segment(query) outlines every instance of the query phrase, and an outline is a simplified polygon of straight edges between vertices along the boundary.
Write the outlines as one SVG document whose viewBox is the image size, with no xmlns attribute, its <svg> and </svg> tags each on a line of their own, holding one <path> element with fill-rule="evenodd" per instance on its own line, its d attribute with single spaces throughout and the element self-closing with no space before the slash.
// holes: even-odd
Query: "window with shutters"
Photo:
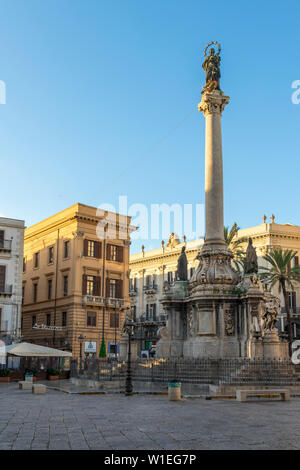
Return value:
<svg viewBox="0 0 300 470">
<path fill-rule="evenodd" d="M 113 261 L 117 261 L 118 257 L 117 256 L 118 247 L 114 245 L 110 245 L 111 250 L 110 255 L 110 260 Z"/>
<path fill-rule="evenodd" d="M 87 326 L 92 327 L 96 327 L 96 313 L 97 312 L 89 311 L 87 313 Z"/>
<path fill-rule="evenodd" d="M 84 256 L 89 257 L 100 259 L 101 257 L 101 244 L 100 242 L 86 239 L 84 241 Z"/>
<path fill-rule="evenodd" d="M 68 277 L 66 274 L 63 278 L 63 295 L 64 297 L 68 296 Z"/>
<path fill-rule="evenodd" d="M 0 248 L 3 248 L 4 246 L 4 231 L 2 230 L 0 230 Z"/>
<path fill-rule="evenodd" d="M 90 257 L 95 257 L 95 242 L 90 240 L 88 240 L 88 252 L 87 256 Z"/>
<path fill-rule="evenodd" d="M 110 286 L 109 293 L 109 297 L 113 298 L 117 298 L 117 281 L 112 279 L 111 281 L 110 279 Z"/>
<path fill-rule="evenodd" d="M 5 286 L 6 270 L 6 266 L 4 265 L 0 265 L 0 292 L 4 292 L 5 290 Z"/>
<path fill-rule="evenodd" d="M 32 327 L 34 327 L 36 323 L 36 316 L 34 316 L 36 315 L 32 316 L 31 321 L 32 319 Z"/>
<path fill-rule="evenodd" d="M 132 292 L 136 292 L 137 290 L 137 278 L 131 278 L 130 281 L 130 291 Z"/>
<path fill-rule="evenodd" d="M 117 294 L 116 292 L 117 298 L 122 299 L 123 297 L 123 281 L 121 280 L 117 280 Z"/>
<path fill-rule="evenodd" d="M 106 297 L 121 299 L 123 298 L 123 281 L 114 279 L 107 278 L 106 281 Z"/>
<path fill-rule="evenodd" d="M 118 245 L 107 244 L 107 259 L 111 261 L 118 262 L 123 262 L 123 247 Z"/>
<path fill-rule="evenodd" d="M 25 290 L 25 286 L 23 284 L 22 289 L 22 305 L 24 305 Z"/>
<path fill-rule="evenodd" d="M 62 326 L 67 326 L 67 312 L 62 312 Z"/>
<path fill-rule="evenodd" d="M 119 313 L 110 313 L 110 328 L 119 328 Z"/>
<path fill-rule="evenodd" d="M 152 321 L 156 321 L 156 304 L 147 304 L 146 307 L 146 320 Z"/>
<path fill-rule="evenodd" d="M 70 243 L 68 240 L 64 242 L 64 258 L 68 258 L 69 257 L 69 253 Z"/>
<path fill-rule="evenodd" d="M 157 320 L 156 309 L 156 304 L 152 304 L 153 312 L 153 321 L 156 321 Z"/>
<path fill-rule="evenodd" d="M 299 264 L 299 258 L 300 257 L 296 256 L 294 258 L 294 266 L 298 266 Z"/>
<path fill-rule="evenodd" d="M 175 278 L 175 272 L 169 272 L 167 273 L 168 279 L 168 283 L 171 284 L 174 282 Z"/>
<path fill-rule="evenodd" d="M 95 284 L 94 280 L 94 276 L 87 276 L 87 282 L 86 291 L 87 295 L 94 295 L 94 284 Z"/>
<path fill-rule="evenodd" d="M 52 279 L 48 279 L 48 300 L 51 300 L 52 298 L 52 286 L 53 282 Z"/>
<path fill-rule="evenodd" d="M 289 305 L 291 313 L 296 313 L 296 292 L 294 291 L 290 292 L 288 292 L 289 300 Z"/>
<path fill-rule="evenodd" d="M 136 305 L 132 306 L 131 309 L 132 317 L 133 321 L 136 321 Z"/>
<path fill-rule="evenodd" d="M 34 283 L 33 286 L 33 302 L 36 303 L 37 301 L 38 288 L 38 284 L 36 283 Z"/>
<path fill-rule="evenodd" d="M 86 275 L 84 273 L 82 280 L 82 293 L 83 295 L 87 295 L 100 296 L 100 290 L 101 280 L 100 276 Z"/>
<path fill-rule="evenodd" d="M 154 274 L 152 275 L 147 275 L 146 278 L 146 283 L 144 288 L 147 290 L 148 289 L 155 289 L 156 287 L 156 275 Z"/>
<path fill-rule="evenodd" d="M 109 353 L 113 354 L 117 354 L 118 352 L 118 344 L 113 343 L 109 343 Z"/>
<path fill-rule="evenodd" d="M 48 252 L 48 263 L 51 264 L 54 262 L 54 247 L 52 246 L 53 247 L 49 247 Z"/>
<path fill-rule="evenodd" d="M 191 279 L 195 271 L 195 268 L 193 267 L 191 268 L 190 269 L 190 279 Z"/>
<path fill-rule="evenodd" d="M 46 324 L 47 326 L 51 326 L 51 314 L 50 313 L 46 315 Z"/>
<path fill-rule="evenodd" d="M 38 268 L 39 266 L 39 252 L 36 252 L 34 255 L 34 268 Z"/>
<path fill-rule="evenodd" d="M 23 261 L 23 273 L 27 272 L 26 271 L 26 260 L 24 256 Z"/>
</svg>

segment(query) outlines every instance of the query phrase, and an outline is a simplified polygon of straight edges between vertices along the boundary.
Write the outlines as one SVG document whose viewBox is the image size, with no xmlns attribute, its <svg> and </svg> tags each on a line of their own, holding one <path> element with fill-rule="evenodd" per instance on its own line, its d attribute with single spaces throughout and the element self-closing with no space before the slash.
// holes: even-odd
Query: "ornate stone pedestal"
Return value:
<svg viewBox="0 0 300 470">
<path fill-rule="evenodd" d="M 289 357 L 288 350 L 288 342 L 282 342 L 279 340 L 277 328 L 272 330 L 267 330 L 264 335 L 262 339 L 263 353 L 263 357 L 267 359 L 268 358 L 281 358 L 281 359 Z"/>
<path fill-rule="evenodd" d="M 122 360 L 126 361 L 128 356 L 128 335 L 124 334 L 121 335 L 120 343 L 119 356 L 120 360 Z M 137 359 L 138 355 L 137 354 L 137 343 L 133 341 L 131 343 L 131 359 L 133 360 Z"/>
</svg>

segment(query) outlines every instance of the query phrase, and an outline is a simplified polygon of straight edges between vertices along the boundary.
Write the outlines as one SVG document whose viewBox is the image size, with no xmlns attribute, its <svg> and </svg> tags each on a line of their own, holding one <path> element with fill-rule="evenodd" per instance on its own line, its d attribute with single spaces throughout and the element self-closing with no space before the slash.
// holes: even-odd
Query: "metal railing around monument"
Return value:
<svg viewBox="0 0 300 470">
<path fill-rule="evenodd" d="M 166 383 L 173 380 L 191 384 L 242 385 L 300 385 L 300 366 L 294 366 L 290 360 L 281 360 L 251 359 L 243 358 L 239 359 L 181 358 L 166 358 L 156 359 L 137 359 L 132 361 L 131 365 L 133 382 L 147 382 Z M 78 360 L 71 360 L 71 376 L 89 380 L 106 381 L 125 381 L 127 366 L 127 362 L 113 359 L 94 359 L 84 363 L 80 372 Z"/>
</svg>

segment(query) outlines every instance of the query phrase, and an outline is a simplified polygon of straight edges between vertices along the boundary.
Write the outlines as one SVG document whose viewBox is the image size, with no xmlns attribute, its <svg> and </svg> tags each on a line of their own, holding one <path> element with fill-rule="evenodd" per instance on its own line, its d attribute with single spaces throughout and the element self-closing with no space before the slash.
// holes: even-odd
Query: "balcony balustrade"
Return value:
<svg viewBox="0 0 300 470">
<path fill-rule="evenodd" d="M 11 252 L 12 246 L 12 240 L 0 240 L 0 252 Z"/>
<path fill-rule="evenodd" d="M 136 288 L 131 288 L 129 292 L 129 295 L 132 297 L 136 296 L 138 293 L 138 289 Z"/>
<path fill-rule="evenodd" d="M 148 285 L 145 285 L 143 288 L 144 292 L 147 294 L 152 293 L 156 293 L 158 289 L 158 285 L 156 284 L 152 284 Z"/>
<path fill-rule="evenodd" d="M 11 296 L 12 294 L 12 287 L 14 286 L 10 285 L 0 285 L 0 296 Z"/>
<path fill-rule="evenodd" d="M 90 295 L 84 295 L 83 298 L 83 304 L 86 305 L 92 305 L 99 306 L 104 304 L 103 298 L 98 296 Z"/>
<path fill-rule="evenodd" d="M 125 306 L 125 300 L 123 299 L 113 298 L 109 297 L 111 298 L 106 298 L 106 305 L 110 307 L 119 308 L 121 308 Z"/>
</svg>

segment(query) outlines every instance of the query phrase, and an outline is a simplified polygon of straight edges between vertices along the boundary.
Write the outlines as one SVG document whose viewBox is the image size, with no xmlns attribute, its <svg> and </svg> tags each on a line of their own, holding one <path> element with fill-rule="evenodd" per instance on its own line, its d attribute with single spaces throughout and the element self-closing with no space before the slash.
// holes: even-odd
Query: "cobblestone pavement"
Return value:
<svg viewBox="0 0 300 470">
<path fill-rule="evenodd" d="M 223 449 L 300 449 L 300 399 L 294 399 L 290 402 L 279 402 L 261 401 L 242 403 L 231 400 L 220 400 L 187 399 L 180 402 L 169 402 L 167 396 L 137 395 L 130 397 L 116 394 L 104 395 L 69 395 L 49 389 L 46 395 L 34 395 L 29 391 L 18 390 L 17 384 L 0 384 L 0 449 L 87 449 L 126 450 L 138 449 L 155 450 L 161 449 L 174 450 Z"/>
</svg>

